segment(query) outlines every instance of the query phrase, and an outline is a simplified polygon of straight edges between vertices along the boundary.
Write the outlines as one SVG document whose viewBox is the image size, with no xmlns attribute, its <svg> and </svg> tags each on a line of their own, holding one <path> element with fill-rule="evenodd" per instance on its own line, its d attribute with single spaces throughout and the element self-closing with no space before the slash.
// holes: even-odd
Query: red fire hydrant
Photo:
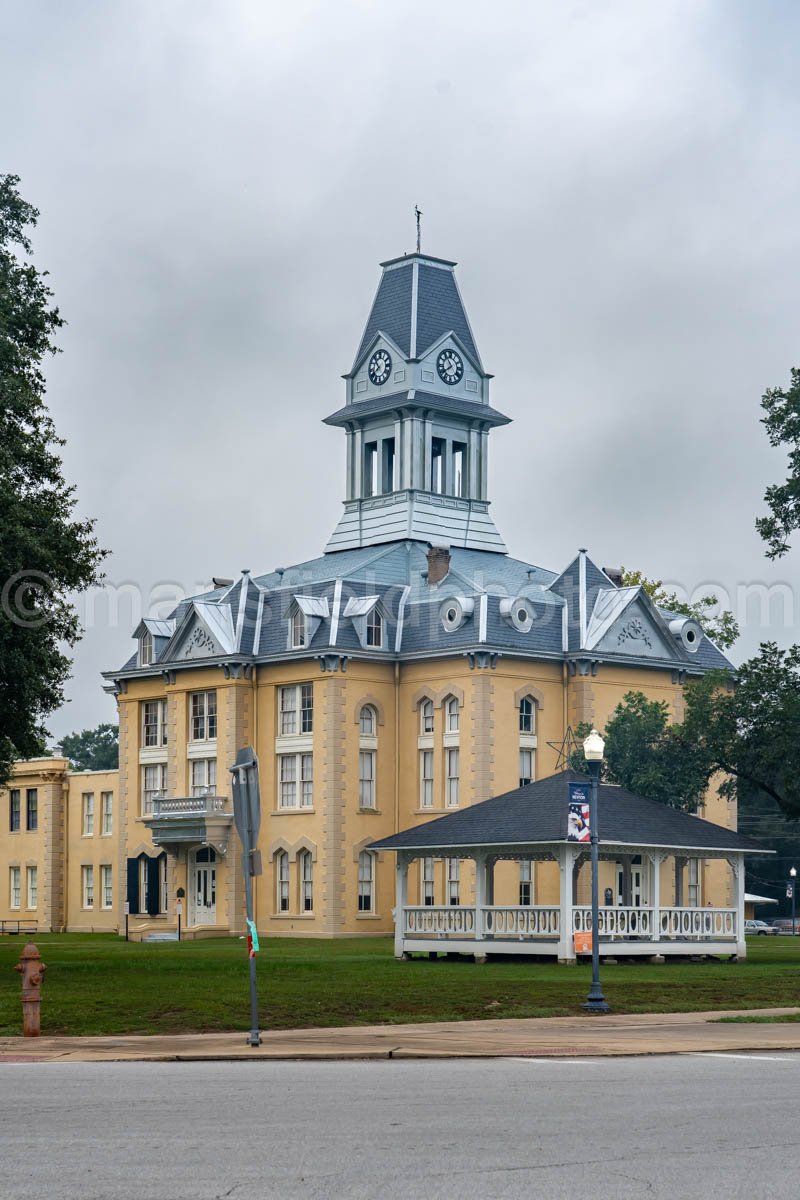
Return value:
<svg viewBox="0 0 800 1200">
<path fill-rule="evenodd" d="M 27 943 L 23 949 L 19 963 L 15 965 L 15 970 L 22 975 L 23 1036 L 34 1037 L 40 1035 L 40 1020 L 41 986 L 46 966 L 41 960 L 39 951 L 35 944 Z"/>
</svg>

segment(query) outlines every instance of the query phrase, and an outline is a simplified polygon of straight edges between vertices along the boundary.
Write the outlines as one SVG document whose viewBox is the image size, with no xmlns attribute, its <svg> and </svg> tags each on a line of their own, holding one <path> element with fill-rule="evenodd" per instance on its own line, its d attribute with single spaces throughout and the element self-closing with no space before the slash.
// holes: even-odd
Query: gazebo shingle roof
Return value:
<svg viewBox="0 0 800 1200">
<path fill-rule="evenodd" d="M 573 771 L 565 771 L 372 843 L 370 849 L 395 851 L 407 849 L 443 850 L 486 846 L 548 844 L 566 842 L 569 782 L 589 783 L 589 776 Z M 770 853 L 763 845 L 750 838 L 698 817 L 634 794 L 619 786 L 601 783 L 598 796 L 600 844 L 661 847 L 670 849 Z"/>
</svg>

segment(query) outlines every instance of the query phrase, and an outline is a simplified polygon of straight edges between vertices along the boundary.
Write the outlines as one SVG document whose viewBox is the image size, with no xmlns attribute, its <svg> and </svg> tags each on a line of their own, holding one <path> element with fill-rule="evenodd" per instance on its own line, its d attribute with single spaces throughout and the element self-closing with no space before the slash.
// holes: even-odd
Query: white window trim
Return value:
<svg viewBox="0 0 800 1200">
<path fill-rule="evenodd" d="M 38 866 L 26 866 L 26 909 L 29 911 L 35 911 L 38 906 Z M 31 879 L 35 880 L 34 895 L 33 903 L 31 901 Z"/>
<path fill-rule="evenodd" d="M 314 772 L 313 753 L 307 750 L 299 751 L 293 745 L 291 753 L 278 755 L 276 762 L 277 777 L 276 800 L 276 812 L 312 812 L 314 808 Z M 294 760 L 294 779 L 282 780 L 282 764 L 283 760 Z M 293 786 L 295 799 L 294 804 L 283 804 L 283 788 L 284 784 Z M 311 771 L 310 778 L 303 778 L 304 759 L 311 759 Z M 304 792 L 303 787 L 305 783 L 310 784 L 310 803 L 303 803 Z"/>
<path fill-rule="evenodd" d="M 21 907 L 21 892 L 22 888 L 21 867 L 12 865 L 9 869 L 9 908 L 17 912 Z"/>
<path fill-rule="evenodd" d="M 219 712 L 217 690 L 212 688 L 189 692 L 187 701 L 188 714 L 188 743 L 201 743 L 216 742 L 218 736 Z M 214 723 L 214 734 L 210 730 L 210 696 L 214 697 L 214 711 L 212 715 Z M 202 736 L 194 737 L 194 722 L 202 720 Z M 195 716 L 195 697 L 203 697 L 202 711 Z"/>
<path fill-rule="evenodd" d="M 86 911 L 90 911 L 94 909 L 94 867 L 85 865 L 81 869 L 81 890 L 82 910 Z"/>
<path fill-rule="evenodd" d="M 100 869 L 100 906 L 101 910 L 106 911 L 113 909 L 113 866 L 109 864 L 101 864 Z M 110 901 L 106 904 L 106 879 L 110 880 Z"/>
</svg>

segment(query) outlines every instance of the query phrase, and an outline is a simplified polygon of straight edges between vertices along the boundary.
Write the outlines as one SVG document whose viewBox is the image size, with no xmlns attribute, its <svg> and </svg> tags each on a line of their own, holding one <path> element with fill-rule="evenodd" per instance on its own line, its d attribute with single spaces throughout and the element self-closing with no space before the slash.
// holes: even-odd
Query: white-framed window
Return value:
<svg viewBox="0 0 800 1200">
<path fill-rule="evenodd" d="M 420 880 L 421 884 L 420 901 L 423 906 L 433 906 L 435 902 L 435 890 L 434 859 L 431 857 L 426 857 L 421 860 L 421 865 Z"/>
<path fill-rule="evenodd" d="M 85 838 L 94 835 L 94 793 L 84 793 L 82 796 L 82 833 Z"/>
<path fill-rule="evenodd" d="M 139 864 L 138 868 L 139 876 L 139 914 L 149 913 L 149 883 L 150 879 L 149 860 L 147 856 L 143 854 L 139 858 Z"/>
<path fill-rule="evenodd" d="M 293 616 L 291 622 L 291 640 L 292 648 L 302 648 L 306 646 L 307 642 L 306 616 L 298 606 Z"/>
<path fill-rule="evenodd" d="M 27 831 L 34 831 L 38 829 L 38 788 L 30 788 L 26 790 L 26 827 Z"/>
<path fill-rule="evenodd" d="M 113 908 L 113 870 L 111 865 L 101 865 L 100 869 L 101 891 L 101 908 L 107 910 Z"/>
<path fill-rule="evenodd" d="M 309 808 L 313 806 L 313 755 L 309 753 L 278 755 L 279 803 L 279 808 Z"/>
<path fill-rule="evenodd" d="M 373 647 L 380 648 L 383 644 L 383 619 L 376 604 L 370 611 L 367 616 L 366 627 L 366 643 L 368 647 Z"/>
<path fill-rule="evenodd" d="M 83 909 L 92 909 L 94 905 L 94 870 L 93 866 L 83 866 L 81 874 L 82 880 L 82 905 Z"/>
<path fill-rule="evenodd" d="M 687 862 L 687 903 L 689 907 L 696 907 L 700 905 L 700 864 L 698 858 L 689 858 Z"/>
<path fill-rule="evenodd" d="M 9 830 L 12 832 L 20 831 L 21 821 L 21 793 L 20 789 L 11 789 L 9 793 Z"/>
<path fill-rule="evenodd" d="M 101 792 L 101 836 L 110 836 L 113 831 L 113 792 L 107 791 Z"/>
<path fill-rule="evenodd" d="M 457 858 L 446 858 L 446 865 L 447 897 L 447 903 L 452 906 L 458 906 L 460 903 L 460 860 Z"/>
<path fill-rule="evenodd" d="M 519 906 L 530 906 L 532 903 L 532 864 L 530 860 L 521 860 L 519 863 Z"/>
<path fill-rule="evenodd" d="M 363 808 L 372 809 L 376 807 L 375 774 L 376 751 L 372 750 L 361 750 L 359 754 L 359 806 Z"/>
<path fill-rule="evenodd" d="M 446 702 L 445 709 L 445 717 L 446 723 L 445 728 L 447 733 L 458 733 L 460 726 L 460 712 L 458 699 L 454 697 L 449 697 Z"/>
<path fill-rule="evenodd" d="M 358 865 L 358 912 L 374 912 L 374 854 L 368 851 L 363 851 L 359 854 Z"/>
<path fill-rule="evenodd" d="M 190 693 L 190 741 L 202 741 L 215 740 L 217 736 L 217 695 L 215 690 Z"/>
<path fill-rule="evenodd" d="M 301 851 L 298 856 L 298 860 L 300 888 L 300 912 L 313 912 L 313 859 L 310 851 Z"/>
<path fill-rule="evenodd" d="M 365 705 L 360 709 L 359 720 L 359 727 L 361 736 L 375 736 L 377 727 L 377 716 L 376 711 L 372 705 Z"/>
<path fill-rule="evenodd" d="M 146 764 L 142 769 L 142 815 L 147 816 L 152 815 L 154 801 L 166 796 L 167 790 L 167 763 Z"/>
<path fill-rule="evenodd" d="M 281 736 L 313 733 L 313 684 L 308 684 L 279 687 L 279 732 Z"/>
<path fill-rule="evenodd" d="M 536 723 L 535 702 L 531 696 L 526 696 L 520 701 L 519 712 L 519 732 L 525 734 L 535 734 L 536 730 Z"/>
<path fill-rule="evenodd" d="M 456 747 L 445 748 L 446 770 L 446 802 L 449 807 L 459 806 L 460 749 Z"/>
<path fill-rule="evenodd" d="M 154 659 L 154 642 L 152 633 L 148 631 L 143 634 L 140 640 L 139 662 L 141 666 L 153 664 Z"/>
<path fill-rule="evenodd" d="M 434 706 L 432 700 L 427 699 L 422 701 L 419 707 L 420 715 L 420 734 L 424 735 L 432 733 L 434 728 Z"/>
<path fill-rule="evenodd" d="M 289 912 L 289 862 L 288 853 L 280 850 L 275 857 L 276 899 L 277 912 Z"/>
<path fill-rule="evenodd" d="M 433 808 L 433 788 L 434 754 L 432 750 L 423 750 L 419 752 L 420 776 L 420 808 Z"/>
<path fill-rule="evenodd" d="M 191 780 L 191 796 L 197 796 L 216 795 L 217 781 L 217 761 L 216 758 L 190 760 Z"/>
<path fill-rule="evenodd" d="M 158 864 L 159 896 L 159 913 L 166 913 L 168 905 L 167 882 L 167 858 L 166 854 L 159 855 Z"/>
<path fill-rule="evenodd" d="M 519 786 L 521 787 L 531 783 L 533 779 L 534 763 L 534 752 L 530 749 L 521 748 L 519 752 Z"/>
<path fill-rule="evenodd" d="M 166 699 L 142 701 L 142 747 L 149 748 L 167 745 L 167 704 Z"/>
<path fill-rule="evenodd" d="M 17 865 L 10 867 L 10 908 L 19 910 L 21 902 L 21 868 Z"/>
<path fill-rule="evenodd" d="M 28 866 L 26 872 L 27 909 L 36 909 L 38 901 L 38 868 L 35 866 Z"/>
</svg>

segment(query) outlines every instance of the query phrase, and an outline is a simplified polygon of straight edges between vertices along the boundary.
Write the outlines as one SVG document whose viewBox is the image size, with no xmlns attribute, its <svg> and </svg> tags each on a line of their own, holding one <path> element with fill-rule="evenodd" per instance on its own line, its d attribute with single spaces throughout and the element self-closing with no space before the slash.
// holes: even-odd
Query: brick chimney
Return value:
<svg viewBox="0 0 800 1200">
<path fill-rule="evenodd" d="M 449 544 L 430 545 L 427 554 L 428 569 L 427 576 L 428 584 L 432 586 L 443 580 L 449 572 L 451 557 Z"/>
</svg>

